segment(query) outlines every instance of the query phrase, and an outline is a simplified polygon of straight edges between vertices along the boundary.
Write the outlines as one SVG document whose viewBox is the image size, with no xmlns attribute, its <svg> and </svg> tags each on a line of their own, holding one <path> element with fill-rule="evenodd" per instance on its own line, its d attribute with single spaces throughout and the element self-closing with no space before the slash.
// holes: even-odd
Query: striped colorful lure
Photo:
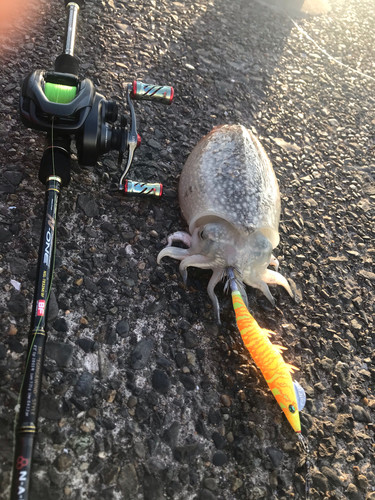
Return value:
<svg viewBox="0 0 375 500">
<path fill-rule="evenodd" d="M 233 271 L 229 268 L 228 273 L 232 294 L 232 301 L 236 316 L 237 325 L 241 334 L 244 344 L 250 353 L 257 366 L 261 371 L 268 385 L 295 432 L 300 433 L 301 427 L 299 413 L 304 407 L 306 400 L 306 396 L 305 392 L 298 382 L 292 380 L 291 373 L 299 369 L 285 362 L 280 353 L 287 348 L 270 343 L 269 337 L 275 333 L 265 329 L 261 328 L 249 312 L 245 305 L 240 293 L 238 290 Z"/>
</svg>

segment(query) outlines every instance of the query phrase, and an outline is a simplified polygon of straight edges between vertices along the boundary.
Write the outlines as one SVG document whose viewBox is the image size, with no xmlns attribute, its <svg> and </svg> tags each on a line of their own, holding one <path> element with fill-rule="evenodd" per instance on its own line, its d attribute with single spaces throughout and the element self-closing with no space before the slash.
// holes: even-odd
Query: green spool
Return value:
<svg viewBox="0 0 375 500">
<path fill-rule="evenodd" d="M 73 86 L 69 86 L 65 85 L 50 83 L 45 83 L 44 92 L 47 98 L 50 102 L 61 103 L 65 104 L 66 103 L 70 103 L 76 96 L 77 88 Z"/>
</svg>

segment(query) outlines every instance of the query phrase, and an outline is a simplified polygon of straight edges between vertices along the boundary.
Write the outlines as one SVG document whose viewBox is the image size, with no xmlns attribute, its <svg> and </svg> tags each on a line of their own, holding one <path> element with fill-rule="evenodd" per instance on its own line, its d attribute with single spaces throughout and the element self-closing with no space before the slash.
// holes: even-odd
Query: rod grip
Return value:
<svg viewBox="0 0 375 500">
<path fill-rule="evenodd" d="M 132 85 L 131 97 L 135 100 L 140 100 L 155 101 L 167 105 L 171 105 L 173 100 L 174 95 L 174 91 L 173 87 L 167 86 L 161 86 L 148 84 L 137 81 L 134 81 Z"/>
<path fill-rule="evenodd" d="M 46 184 L 48 177 L 55 175 L 61 178 L 62 187 L 68 187 L 70 180 L 70 171 L 71 167 L 70 160 L 70 155 L 64 143 L 65 148 L 58 145 L 52 146 L 46 149 L 43 155 L 40 166 L 39 175 L 39 180 L 44 184 Z"/>
<path fill-rule="evenodd" d="M 15 454 L 12 483 L 11 495 L 10 500 L 28 500 L 30 491 L 31 467 L 33 448 L 34 444 L 35 434 L 24 434 L 18 438 Z"/>
</svg>

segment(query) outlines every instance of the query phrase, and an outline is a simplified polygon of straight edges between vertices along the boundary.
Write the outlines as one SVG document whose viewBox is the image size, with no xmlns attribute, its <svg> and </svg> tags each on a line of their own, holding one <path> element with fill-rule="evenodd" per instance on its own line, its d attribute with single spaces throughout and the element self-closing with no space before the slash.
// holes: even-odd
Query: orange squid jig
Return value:
<svg viewBox="0 0 375 500">
<path fill-rule="evenodd" d="M 260 327 L 247 308 L 238 289 L 233 270 L 230 267 L 227 272 L 232 293 L 232 301 L 236 317 L 237 325 L 244 343 L 255 363 L 262 373 L 270 389 L 295 432 L 300 433 L 301 429 L 299 412 L 303 409 L 306 401 L 306 395 L 304 390 L 298 382 L 292 380 L 291 374 L 299 369 L 285 362 L 281 354 L 286 348 L 281 346 L 272 344 L 268 338 L 276 334 L 271 331 Z"/>
</svg>

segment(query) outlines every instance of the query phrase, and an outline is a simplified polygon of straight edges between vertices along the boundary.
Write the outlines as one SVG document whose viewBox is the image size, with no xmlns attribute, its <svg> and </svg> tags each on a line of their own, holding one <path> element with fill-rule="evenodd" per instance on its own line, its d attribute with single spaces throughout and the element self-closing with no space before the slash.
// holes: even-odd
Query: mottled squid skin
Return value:
<svg viewBox="0 0 375 500">
<path fill-rule="evenodd" d="M 180 271 L 185 282 L 187 277 L 187 268 L 191 266 L 207 269 L 212 269 L 213 273 L 208 286 L 208 293 L 212 301 L 218 321 L 220 321 L 218 300 L 214 292 L 215 285 L 222 279 L 228 267 L 235 268 L 237 280 L 253 287 L 260 289 L 273 305 L 274 301 L 267 284 L 280 284 L 293 296 L 287 280 L 280 274 L 267 268 L 270 264 L 278 267 L 278 263 L 271 253 L 279 242 L 278 228 L 280 215 L 280 195 L 277 180 L 271 164 L 264 150 L 257 139 L 251 132 L 241 125 L 223 125 L 215 128 L 197 144 L 189 156 L 182 170 L 179 187 L 179 200 L 182 212 L 189 225 L 190 234 L 182 232 L 173 233 L 168 239 L 168 246 L 158 254 L 158 264 L 165 255 L 180 260 Z M 172 242 L 178 240 L 184 242 L 189 248 L 185 249 L 173 247 Z"/>
</svg>

